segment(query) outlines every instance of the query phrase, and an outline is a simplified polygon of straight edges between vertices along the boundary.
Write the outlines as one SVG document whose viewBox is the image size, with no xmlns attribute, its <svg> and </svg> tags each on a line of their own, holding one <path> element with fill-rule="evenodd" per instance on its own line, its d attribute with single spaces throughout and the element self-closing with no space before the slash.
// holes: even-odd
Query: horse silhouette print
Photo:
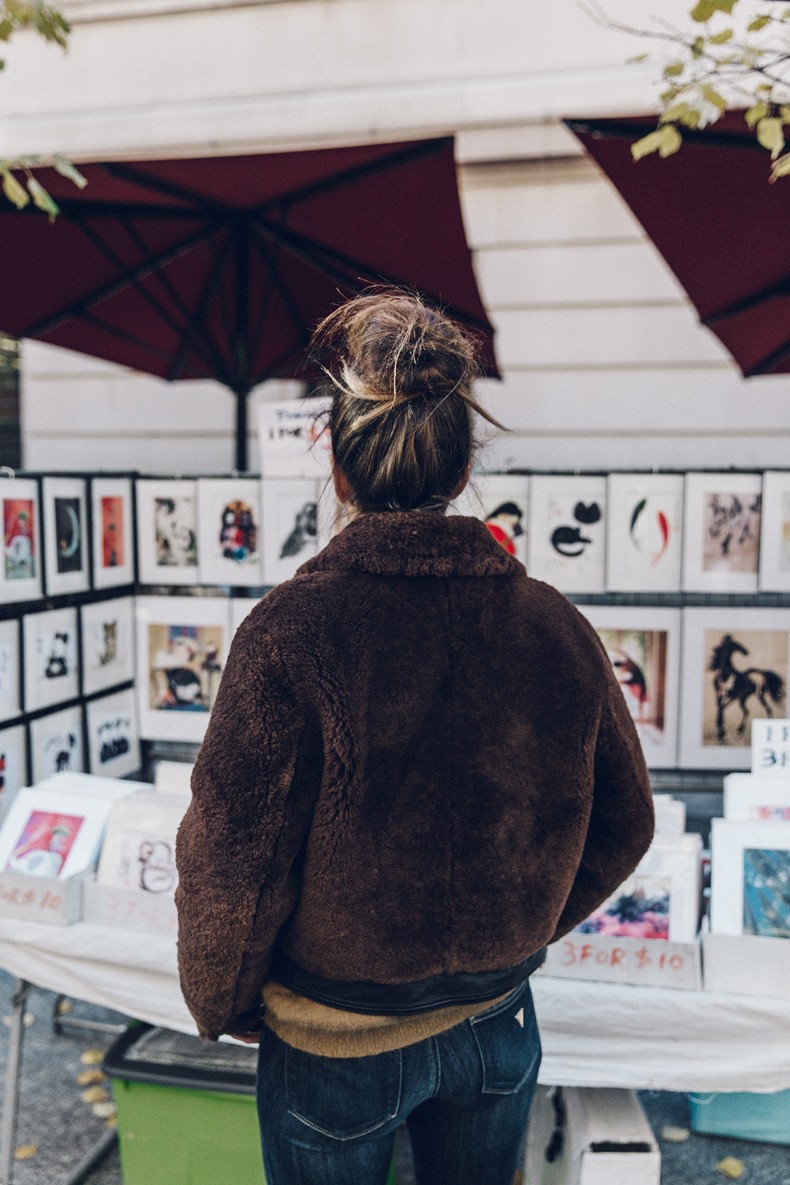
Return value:
<svg viewBox="0 0 790 1185">
<path fill-rule="evenodd" d="M 736 729 L 736 735 L 740 738 L 745 734 L 751 713 L 747 702 L 755 695 L 768 717 L 774 716 L 770 700 L 776 708 L 782 708 L 785 696 L 785 681 L 777 671 L 755 667 L 739 669 L 732 659 L 736 655 L 748 656 L 750 650 L 730 634 L 725 634 L 712 651 L 708 669 L 714 673 L 713 685 L 716 701 L 716 738 L 719 743 L 726 743 L 726 709 L 731 704 L 739 704 L 741 711 L 741 718 Z"/>
</svg>

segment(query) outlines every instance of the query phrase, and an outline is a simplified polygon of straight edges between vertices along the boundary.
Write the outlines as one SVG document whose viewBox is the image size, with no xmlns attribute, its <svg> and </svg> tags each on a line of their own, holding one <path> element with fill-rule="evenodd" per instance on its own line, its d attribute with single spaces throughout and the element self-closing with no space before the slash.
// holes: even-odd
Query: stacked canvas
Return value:
<svg viewBox="0 0 790 1185">
<path fill-rule="evenodd" d="M 783 758 L 790 749 L 790 720 L 755 724 L 753 739 L 753 768 L 761 772 L 729 774 L 724 780 L 724 818 L 713 819 L 711 837 L 711 899 L 710 932 L 705 939 L 707 988 L 765 995 L 784 994 L 790 970 L 790 899 L 790 772 Z"/>
</svg>

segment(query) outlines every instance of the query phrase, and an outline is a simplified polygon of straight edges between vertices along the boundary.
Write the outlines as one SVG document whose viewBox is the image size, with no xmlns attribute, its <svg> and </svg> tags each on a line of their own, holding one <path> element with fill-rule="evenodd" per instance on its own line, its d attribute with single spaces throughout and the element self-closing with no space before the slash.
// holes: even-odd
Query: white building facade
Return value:
<svg viewBox="0 0 790 1185">
<path fill-rule="evenodd" d="M 721 344 L 702 327 L 682 290 L 612 187 L 561 124 L 564 116 L 631 114 L 655 108 L 660 64 L 627 60 L 643 46 L 599 23 L 577 3 L 555 5 L 533 0 L 288 0 L 63 0 L 73 30 L 67 54 L 22 34 L 11 44 L 0 84 L 0 156 L 60 152 L 78 161 L 221 155 L 454 135 L 468 237 L 484 302 L 495 325 L 503 381 L 482 384 L 486 403 L 511 432 L 493 438 L 485 455 L 486 468 L 592 469 L 786 466 L 790 441 L 790 376 L 743 380 Z M 170 384 L 73 353 L 27 342 L 22 353 L 23 464 L 30 469 L 134 469 L 154 473 L 226 473 L 233 460 L 233 396 L 210 382 Z M 643 0 L 610 0 L 608 14 L 636 26 L 649 22 L 652 7 Z M 273 382 L 259 388 L 252 400 L 290 395 L 293 385 Z M 661 15 L 684 21 L 689 0 L 665 0 Z M 258 468 L 254 415 L 250 414 L 250 469 Z"/>
</svg>

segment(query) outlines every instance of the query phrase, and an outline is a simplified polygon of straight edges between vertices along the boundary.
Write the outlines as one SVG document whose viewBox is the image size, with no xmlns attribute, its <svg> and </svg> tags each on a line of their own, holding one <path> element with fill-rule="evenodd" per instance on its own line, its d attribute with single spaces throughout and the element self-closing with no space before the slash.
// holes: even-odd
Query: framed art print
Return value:
<svg viewBox="0 0 790 1185">
<path fill-rule="evenodd" d="M 648 766 L 652 768 L 673 768 L 677 763 L 677 737 L 680 670 L 680 610 L 671 608 L 577 605 L 594 627 L 605 648 L 633 719 Z"/>
<path fill-rule="evenodd" d="M 197 482 L 193 479 L 137 479 L 136 484 L 136 517 L 138 548 L 139 578 L 142 584 L 191 585 L 198 583 L 198 549 Z"/>
<path fill-rule="evenodd" d="M 529 484 L 529 476 L 514 474 L 473 474 L 462 493 L 453 503 L 453 509 L 460 514 L 478 518 L 484 521 L 493 537 L 512 555 L 526 565 L 527 561 L 527 527 Z"/>
<path fill-rule="evenodd" d="M 790 609 L 693 607 L 682 610 L 682 657 L 679 758 L 682 767 L 737 770 L 749 769 L 751 764 L 750 727 L 752 719 L 787 716 L 787 690 L 790 673 Z"/>
<path fill-rule="evenodd" d="M 55 773 L 66 772 L 84 772 L 86 767 L 83 740 L 83 712 L 79 704 L 34 718 L 30 724 L 32 778 L 35 783 L 41 782 Z"/>
<path fill-rule="evenodd" d="M 327 395 L 308 398 L 271 402 L 261 401 L 257 404 L 257 423 L 261 473 L 265 477 L 313 478 L 328 482 L 331 475 L 331 452 L 328 415 L 332 400 Z"/>
<path fill-rule="evenodd" d="M 575 928 L 576 932 L 621 937 L 668 940 L 674 942 L 694 942 L 699 928 L 701 901 L 701 877 L 702 839 L 698 833 L 686 833 L 676 836 L 656 835 L 634 872 L 586 919 Z"/>
<path fill-rule="evenodd" d="M 18 618 L 0 621 L 0 722 L 12 719 L 22 713 L 21 686 L 20 631 Z"/>
<path fill-rule="evenodd" d="M 262 584 L 262 548 L 260 514 L 260 481 L 253 478 L 201 478 L 197 480 L 198 492 L 198 538 L 200 583 L 230 586 L 258 586 Z"/>
<path fill-rule="evenodd" d="M 97 883 L 119 888 L 173 896 L 178 879 L 175 861 L 176 834 L 190 798 L 142 790 L 112 804 L 110 811 L 97 872 Z"/>
<path fill-rule="evenodd" d="M 202 739 L 217 692 L 229 645 L 230 624 L 229 599 L 216 597 L 137 597 L 136 602 L 137 686 L 140 734 L 143 738 L 197 742 Z"/>
<path fill-rule="evenodd" d="M 747 773 L 728 773 L 723 780 L 724 804 L 724 818 L 729 819 L 756 820 L 790 822 L 790 770 L 786 778 L 768 777 Z"/>
<path fill-rule="evenodd" d="M 32 785 L 19 791 L 0 831 L 0 868 L 32 875 L 65 878 L 88 870 L 97 858 L 110 803 L 97 797 L 66 793 Z"/>
<path fill-rule="evenodd" d="M 0 729 L 0 823 L 5 816 L 18 790 L 28 784 L 27 753 L 27 731 L 24 724 L 17 724 Z"/>
<path fill-rule="evenodd" d="M 260 483 L 262 499 L 261 516 L 263 543 L 262 584 L 275 585 L 293 576 L 300 565 L 317 552 L 320 544 L 319 527 L 319 501 L 322 483 L 317 479 L 263 478 Z"/>
<path fill-rule="evenodd" d="M 91 700 L 86 706 L 89 770 L 91 774 L 117 778 L 121 778 L 141 770 L 141 756 L 134 689 L 129 689 Z"/>
<path fill-rule="evenodd" d="M 77 628 L 77 610 L 74 606 L 37 613 L 26 614 L 22 619 L 24 654 L 24 703 L 26 711 L 32 711 L 76 698 L 79 694 L 79 662 Z"/>
<path fill-rule="evenodd" d="M 685 486 L 682 587 L 684 591 L 749 593 L 757 591 L 762 510 L 762 477 L 759 473 L 702 472 L 686 474 Z"/>
<path fill-rule="evenodd" d="M 790 938 L 790 822 L 746 821 L 714 818 L 711 830 L 711 929 L 713 933 L 736 935 L 757 935 L 767 937 Z"/>
<path fill-rule="evenodd" d="M 82 478 L 45 476 L 42 481 L 45 576 L 46 592 L 48 596 L 83 591 L 90 587 L 90 558 L 87 523 L 86 481 Z"/>
<path fill-rule="evenodd" d="M 759 588 L 765 591 L 790 591 L 790 471 L 768 471 L 763 474 L 763 514 L 760 549 Z"/>
<path fill-rule="evenodd" d="M 80 607 L 81 629 L 81 669 L 83 694 L 88 695 L 134 679 L 134 617 L 132 597 L 113 597 L 106 600 L 84 604 Z"/>
<path fill-rule="evenodd" d="M 93 587 L 102 589 L 134 583 L 135 577 L 133 529 L 132 486 L 131 478 L 120 476 L 91 478 L 91 505 L 93 572 Z"/>
<path fill-rule="evenodd" d="M 680 474 L 613 473 L 608 475 L 607 492 L 606 587 L 608 591 L 637 592 L 675 592 L 680 590 L 681 577 L 684 477 Z"/>
<path fill-rule="evenodd" d="M 605 529 L 606 477 L 592 474 L 560 476 L 533 475 L 530 486 L 528 537 L 528 573 L 535 578 L 545 581 L 565 593 L 600 593 L 605 589 Z"/>
<path fill-rule="evenodd" d="M 4 539 L 3 556 L 0 565 L 0 601 L 11 602 L 35 599 L 41 596 L 43 586 L 41 544 L 39 521 L 39 485 L 35 479 L 15 478 L 0 478 L 0 502 Z"/>
</svg>

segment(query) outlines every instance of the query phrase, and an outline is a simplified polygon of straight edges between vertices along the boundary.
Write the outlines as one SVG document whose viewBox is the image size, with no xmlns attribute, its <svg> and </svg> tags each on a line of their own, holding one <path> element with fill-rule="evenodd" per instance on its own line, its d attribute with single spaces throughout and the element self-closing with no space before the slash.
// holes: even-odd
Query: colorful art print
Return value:
<svg viewBox="0 0 790 1185">
<path fill-rule="evenodd" d="M 22 620 L 25 664 L 24 693 L 25 709 L 29 711 L 48 706 L 74 698 L 79 694 L 79 670 L 76 608 L 64 608 L 24 616 Z"/>
<path fill-rule="evenodd" d="M 648 765 L 654 768 L 670 768 L 676 766 L 679 685 L 680 611 L 673 609 L 578 605 L 580 610 L 594 626 L 606 651 L 636 727 Z"/>
<path fill-rule="evenodd" d="M 529 490 L 529 478 L 523 475 L 495 474 L 473 474 L 461 495 L 454 501 L 453 508 L 457 513 L 478 518 L 485 522 L 491 534 L 508 552 L 523 563 L 527 563 L 527 525 Z"/>
<path fill-rule="evenodd" d="M 134 582 L 134 562 L 132 540 L 132 490 L 131 479 L 119 477 L 103 477 L 91 479 L 91 497 L 93 528 L 93 582 L 96 588 L 112 587 Z"/>
<path fill-rule="evenodd" d="M 187 479 L 167 480 L 144 479 L 136 481 L 138 547 L 140 570 L 140 579 L 143 583 L 179 585 L 196 584 L 198 579 L 198 498 L 196 481 Z"/>
<path fill-rule="evenodd" d="M 217 692 L 228 645 L 230 613 L 228 599 L 204 597 L 138 597 L 136 601 L 137 623 L 137 684 L 140 731 L 142 737 L 192 741 L 201 740 Z"/>
<path fill-rule="evenodd" d="M 613 937 L 631 937 L 649 939 L 669 939 L 669 928 L 671 889 L 671 879 L 667 877 L 653 877 L 634 874 L 591 915 L 575 928 L 575 932 L 586 934 L 598 934 Z"/>
<path fill-rule="evenodd" d="M 680 764 L 700 768 L 749 769 L 751 760 L 750 725 L 753 719 L 783 717 L 787 710 L 787 685 L 790 672 L 790 610 L 762 609 L 688 608 L 683 611 L 683 658 Z"/>
<path fill-rule="evenodd" d="M 88 695 L 130 680 L 134 677 L 133 620 L 133 602 L 131 597 L 120 597 L 81 606 L 82 676 L 82 689 L 84 694 Z"/>
<path fill-rule="evenodd" d="M 129 690 L 88 702 L 87 710 L 89 765 L 91 774 L 113 777 L 122 777 L 140 770 L 141 758 L 133 691 Z"/>
<path fill-rule="evenodd" d="M 566 593 L 603 593 L 605 586 L 605 526 L 606 478 L 602 476 L 550 476 L 536 475 L 531 478 L 529 505 L 528 549 L 528 570 L 533 577 L 546 581 Z"/>
<path fill-rule="evenodd" d="M 765 848 L 746 848 L 743 853 L 743 933 L 769 937 L 790 938 L 790 851 L 785 849 Z"/>
<path fill-rule="evenodd" d="M 771 471 L 763 474 L 763 516 L 760 547 L 759 587 L 763 591 L 790 591 L 790 472 Z"/>
<path fill-rule="evenodd" d="M 216 696 L 222 667 L 219 655 L 224 640 L 222 627 L 207 625 L 151 624 L 148 633 L 150 688 L 149 708 L 162 711 L 192 711 L 209 712 Z"/>
<path fill-rule="evenodd" d="M 321 483 L 316 480 L 274 478 L 261 480 L 262 509 L 261 516 L 263 535 L 263 561 L 262 578 L 265 585 L 274 585 L 290 578 L 304 562 L 318 551 L 320 541 L 319 530 L 319 502 Z"/>
<path fill-rule="evenodd" d="M 42 484 L 44 527 L 44 552 L 47 594 L 57 594 L 82 591 L 89 587 L 89 555 L 87 527 L 86 481 L 76 477 L 44 477 Z"/>
<path fill-rule="evenodd" d="M 17 619 L 0 621 L 0 721 L 9 720 L 21 713 L 21 705 L 19 623 Z"/>
<path fill-rule="evenodd" d="M 681 578 L 684 477 L 679 474 L 618 474 L 609 474 L 607 481 L 607 531 L 606 584 L 608 591 L 679 591 Z"/>
<path fill-rule="evenodd" d="M 724 818 L 729 819 L 744 819 L 774 821 L 790 821 L 790 769 L 784 779 L 774 776 L 763 776 L 750 773 L 734 773 L 726 775 L 723 780 L 724 800 Z"/>
<path fill-rule="evenodd" d="M 262 561 L 259 523 L 260 513 L 260 482 L 256 479 L 206 479 L 198 479 L 199 567 L 200 582 L 208 584 L 259 585 L 262 581 Z"/>
<path fill-rule="evenodd" d="M 711 929 L 713 933 L 736 935 L 746 934 L 780 938 L 790 938 L 790 823 L 781 821 L 759 821 L 713 818 L 711 826 Z"/>
<path fill-rule="evenodd" d="M 5 817 L 17 791 L 28 784 L 27 765 L 27 741 L 25 725 L 16 725 L 8 728 L 0 729 L 0 821 Z"/>
<path fill-rule="evenodd" d="M 257 404 L 257 422 L 261 472 L 264 477 L 315 478 L 327 480 L 331 473 L 331 447 L 329 433 L 329 411 L 331 407 L 331 397 L 319 396 L 307 398 L 273 402 L 262 401 Z"/>
<path fill-rule="evenodd" d="M 4 541 L 5 578 L 9 581 L 30 579 L 36 576 L 37 552 L 35 513 L 35 504 L 31 498 L 4 498 L 2 502 Z"/>
<path fill-rule="evenodd" d="M 738 473 L 689 473 L 686 478 L 683 588 L 687 591 L 717 591 L 750 592 L 757 590 L 762 508 L 762 478 L 760 474 Z"/>
<path fill-rule="evenodd" d="M 33 780 L 37 783 L 54 774 L 67 771 L 80 772 L 85 770 L 82 709 L 76 706 L 36 718 L 30 724 L 32 767 Z"/>
<path fill-rule="evenodd" d="M 32 810 L 29 815 L 6 863 L 6 868 L 29 875 L 56 877 L 60 875 L 84 821 L 80 815 Z"/>
</svg>

